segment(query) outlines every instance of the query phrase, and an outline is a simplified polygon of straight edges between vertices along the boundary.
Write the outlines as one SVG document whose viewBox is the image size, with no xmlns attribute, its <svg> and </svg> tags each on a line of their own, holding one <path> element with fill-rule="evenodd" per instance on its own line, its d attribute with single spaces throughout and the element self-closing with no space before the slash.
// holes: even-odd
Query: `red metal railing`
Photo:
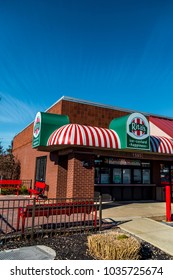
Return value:
<svg viewBox="0 0 173 280">
<path fill-rule="evenodd" d="M 17 236 L 17 237 L 30 236 L 32 239 L 36 236 L 42 236 L 46 234 L 63 233 L 69 231 L 78 232 L 91 230 L 95 232 L 98 228 L 101 229 L 101 199 L 94 199 L 75 198 L 71 199 L 67 198 L 52 198 L 43 200 L 43 199 L 36 200 L 36 198 L 32 199 L 28 197 L 29 198 L 21 198 L 14 196 L 14 199 L 6 199 L 6 195 L 2 198 L 4 199 L 0 199 L 0 239 L 6 239 Z"/>
</svg>

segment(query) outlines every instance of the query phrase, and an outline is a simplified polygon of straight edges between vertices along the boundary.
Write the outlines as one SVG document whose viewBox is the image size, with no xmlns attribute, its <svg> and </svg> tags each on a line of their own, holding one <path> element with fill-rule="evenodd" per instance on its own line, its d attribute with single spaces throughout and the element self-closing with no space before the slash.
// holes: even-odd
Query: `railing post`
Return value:
<svg viewBox="0 0 173 280">
<path fill-rule="evenodd" d="M 31 233 L 31 240 L 33 240 L 34 235 L 34 231 L 35 217 L 35 209 L 36 203 L 36 199 L 34 196 L 33 203 L 32 220 Z"/>
<path fill-rule="evenodd" d="M 102 228 L 102 197 L 103 196 L 99 195 L 99 228 L 100 232 Z"/>
</svg>

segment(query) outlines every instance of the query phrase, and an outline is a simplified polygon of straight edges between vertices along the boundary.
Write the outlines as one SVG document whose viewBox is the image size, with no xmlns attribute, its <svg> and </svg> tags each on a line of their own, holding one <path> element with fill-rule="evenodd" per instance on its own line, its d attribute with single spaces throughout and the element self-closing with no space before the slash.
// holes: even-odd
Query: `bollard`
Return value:
<svg viewBox="0 0 173 280">
<path fill-rule="evenodd" d="M 171 190 L 169 185 L 165 187 L 166 189 L 166 220 L 167 222 L 171 222 Z"/>
</svg>

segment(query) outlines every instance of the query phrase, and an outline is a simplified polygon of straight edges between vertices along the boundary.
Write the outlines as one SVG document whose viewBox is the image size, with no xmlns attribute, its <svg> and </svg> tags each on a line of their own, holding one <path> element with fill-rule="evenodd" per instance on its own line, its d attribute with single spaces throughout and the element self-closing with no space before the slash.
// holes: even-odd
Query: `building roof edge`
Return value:
<svg viewBox="0 0 173 280">
<path fill-rule="evenodd" d="M 162 115 L 158 115 L 150 113 L 134 110 L 120 107 L 112 106 L 113 105 L 108 105 L 101 103 L 94 102 L 82 99 L 70 97 L 68 96 L 63 96 L 61 97 L 47 109 L 43 112 L 48 112 L 48 110 L 49 110 L 58 103 L 63 100 L 71 102 L 73 102 L 95 106 L 104 108 L 109 109 L 123 111 L 123 112 L 126 111 L 128 113 L 138 112 L 141 113 L 146 116 L 151 116 L 155 117 L 168 119 L 173 120 L 173 118 L 171 117 L 166 116 Z M 18 133 L 12 138 L 14 138 L 15 137 L 23 131 L 32 124 L 34 120 L 30 123 Z"/>
<path fill-rule="evenodd" d="M 163 115 L 154 114 L 149 112 L 145 112 L 132 109 L 124 108 L 105 104 L 101 103 L 94 102 L 82 99 L 70 97 L 68 96 L 63 96 L 49 108 L 45 111 L 47 111 L 55 105 L 62 100 L 84 104 L 88 104 L 88 105 L 100 107 L 110 109 L 122 111 L 124 112 L 125 111 L 128 113 L 138 112 L 141 113 L 146 116 L 151 116 L 161 118 L 169 119 L 173 120 L 173 117 L 171 117 Z"/>
</svg>

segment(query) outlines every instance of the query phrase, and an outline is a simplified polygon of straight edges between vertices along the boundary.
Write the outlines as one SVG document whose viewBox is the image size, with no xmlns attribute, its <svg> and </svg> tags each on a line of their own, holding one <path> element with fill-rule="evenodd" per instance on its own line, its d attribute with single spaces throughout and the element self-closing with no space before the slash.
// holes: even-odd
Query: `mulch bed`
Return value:
<svg viewBox="0 0 173 280">
<path fill-rule="evenodd" d="M 76 234 L 60 235 L 62 236 L 57 235 L 57 236 L 50 237 L 46 235 L 42 238 L 37 238 L 33 241 L 27 240 L 10 240 L 4 244 L 0 244 L 0 251 L 8 249 L 15 249 L 20 247 L 38 245 L 44 245 L 50 247 L 55 250 L 56 254 L 56 260 L 91 260 L 95 259 L 89 254 L 87 243 L 87 234 L 83 233 L 74 233 Z M 173 256 L 168 255 L 159 249 L 146 242 L 141 240 L 142 245 L 141 256 L 141 260 L 173 260 Z M 119 227 L 116 227 L 112 230 L 120 231 Z"/>
</svg>

